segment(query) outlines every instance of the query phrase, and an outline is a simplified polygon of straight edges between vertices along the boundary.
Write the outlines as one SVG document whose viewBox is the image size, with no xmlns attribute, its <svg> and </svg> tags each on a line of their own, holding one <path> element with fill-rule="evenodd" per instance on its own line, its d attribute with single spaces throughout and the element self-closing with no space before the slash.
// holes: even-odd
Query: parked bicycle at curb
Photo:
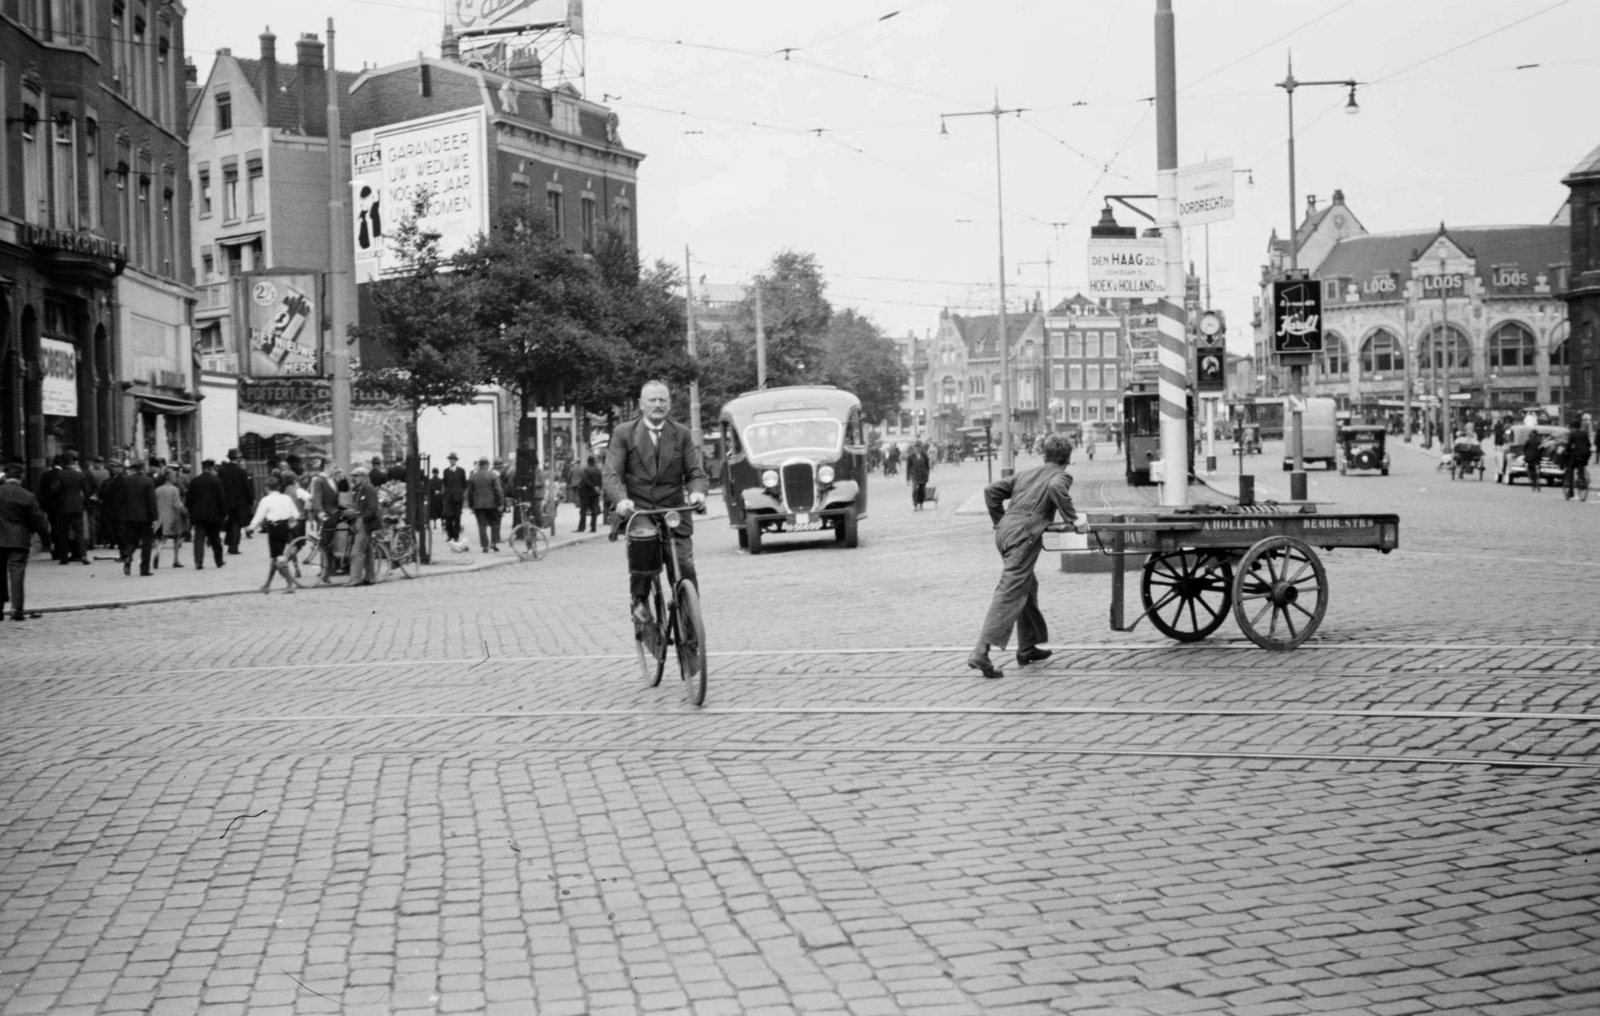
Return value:
<svg viewBox="0 0 1600 1016">
<path fill-rule="evenodd" d="M 520 561 L 543 559 L 549 548 L 549 539 L 543 529 L 536 524 L 536 515 L 533 510 L 533 503 L 529 501 L 519 501 L 517 507 L 520 520 L 511 533 L 510 544 Z"/>
<path fill-rule="evenodd" d="M 345 585 L 350 581 L 354 533 L 349 521 L 340 521 L 330 529 L 308 519 L 307 534 L 292 541 L 286 549 L 284 557 L 286 566 L 302 586 Z M 414 577 L 417 571 L 415 540 L 408 527 L 405 536 L 398 538 L 388 534 L 387 526 L 384 533 L 376 534 L 372 541 L 372 578 L 375 583 L 388 579 L 395 564 L 391 556 L 395 539 L 410 540 L 409 564 L 401 569 L 409 577 Z M 327 544 L 322 543 L 324 533 L 328 534 Z"/>
<path fill-rule="evenodd" d="M 612 540 L 620 530 L 626 532 L 630 573 L 649 575 L 651 586 L 649 598 L 653 621 L 647 625 L 634 619 L 635 644 L 640 671 L 648 687 L 660 685 L 669 648 L 675 648 L 686 697 L 695 707 L 705 704 L 708 676 L 705 629 L 696 584 L 680 577 L 676 543 L 670 533 L 680 524 L 682 508 L 638 510 L 614 524 Z M 661 578 L 665 568 L 666 582 Z"/>
</svg>

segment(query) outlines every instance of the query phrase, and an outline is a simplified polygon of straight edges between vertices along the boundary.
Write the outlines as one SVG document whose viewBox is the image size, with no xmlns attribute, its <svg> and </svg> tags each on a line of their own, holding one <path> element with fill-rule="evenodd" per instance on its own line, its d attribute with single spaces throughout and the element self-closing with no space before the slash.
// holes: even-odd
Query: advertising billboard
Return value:
<svg viewBox="0 0 1600 1016">
<path fill-rule="evenodd" d="M 78 413 L 76 370 L 77 355 L 75 346 L 71 343 L 47 338 L 40 338 L 40 357 L 42 372 L 42 413 L 47 416 L 76 417 Z"/>
<path fill-rule="evenodd" d="M 352 136 L 352 212 L 356 281 L 363 284 L 395 273 L 400 267 L 389 247 L 394 226 L 411 211 L 416 195 L 425 192 L 429 198 L 418 225 L 440 235 L 439 252 L 444 258 L 468 248 L 478 235 L 488 231 L 488 164 L 485 109 L 478 107 L 357 132 Z"/>
<path fill-rule="evenodd" d="M 1275 327 L 1273 338 L 1273 351 L 1277 354 L 1308 354 L 1322 352 L 1321 285 L 1315 280 L 1280 281 L 1272 283 Z"/>
<path fill-rule="evenodd" d="M 582 0 L 445 0 L 446 15 L 451 33 L 458 36 L 468 33 L 501 32 L 546 28 L 566 25 L 573 33 L 581 34 L 583 22 Z"/>
<path fill-rule="evenodd" d="M 322 377 L 322 302 L 319 297 L 319 275 L 307 272 L 264 272 L 247 274 L 244 281 L 243 312 L 240 319 L 241 337 L 240 359 L 245 376 L 255 378 Z"/>
</svg>

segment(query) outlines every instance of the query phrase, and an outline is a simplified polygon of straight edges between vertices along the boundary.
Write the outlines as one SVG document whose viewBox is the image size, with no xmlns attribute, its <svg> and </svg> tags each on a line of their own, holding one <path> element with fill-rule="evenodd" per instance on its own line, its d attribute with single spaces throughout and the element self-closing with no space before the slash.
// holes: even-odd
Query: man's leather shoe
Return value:
<svg viewBox="0 0 1600 1016">
<path fill-rule="evenodd" d="M 632 618 L 637 625 L 648 626 L 653 626 L 654 620 L 650 607 L 645 599 L 634 600 L 631 611 Z"/>
<path fill-rule="evenodd" d="M 979 670 L 985 678 L 995 679 L 1003 677 L 1003 672 L 994 665 L 987 654 L 975 652 L 968 657 L 967 666 L 971 669 Z"/>
<path fill-rule="evenodd" d="M 1016 659 L 1019 666 L 1023 666 L 1033 663 L 1042 661 L 1053 655 L 1053 651 L 1036 647 L 1020 648 L 1016 655 Z"/>
</svg>

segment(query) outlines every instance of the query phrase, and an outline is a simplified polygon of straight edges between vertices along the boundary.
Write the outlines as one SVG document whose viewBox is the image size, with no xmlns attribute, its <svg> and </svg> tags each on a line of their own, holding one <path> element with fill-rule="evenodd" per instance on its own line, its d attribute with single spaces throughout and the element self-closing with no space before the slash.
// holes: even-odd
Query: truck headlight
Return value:
<svg viewBox="0 0 1600 1016">
<path fill-rule="evenodd" d="M 779 483 L 779 475 L 777 471 L 769 469 L 763 472 L 761 478 L 764 487 L 771 488 L 776 488 Z"/>
<path fill-rule="evenodd" d="M 833 467 L 829 465 L 822 465 L 818 471 L 818 480 L 824 484 L 831 484 L 834 480 L 835 476 L 835 472 Z"/>
</svg>

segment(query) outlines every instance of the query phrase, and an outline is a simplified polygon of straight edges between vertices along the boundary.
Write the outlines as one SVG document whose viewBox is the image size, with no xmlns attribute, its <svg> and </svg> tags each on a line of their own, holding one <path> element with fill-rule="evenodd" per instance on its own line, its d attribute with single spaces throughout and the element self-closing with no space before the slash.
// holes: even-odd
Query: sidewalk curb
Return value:
<svg viewBox="0 0 1600 1016">
<path fill-rule="evenodd" d="M 27 613 L 36 616 L 53 613 L 68 613 L 101 609 L 126 609 L 131 607 L 206 599 L 225 596 L 263 595 L 258 588 L 184 593 L 99 602 L 55 605 L 46 607 L 30 608 Z M 428 571 L 436 566 L 427 565 L 417 578 L 422 579 L 450 574 L 470 573 L 524 563 L 513 554 L 508 557 L 480 559 L 459 565 L 437 566 L 443 570 Z M 573 538 L 551 544 L 551 552 L 608 537 L 608 533 L 603 531 L 568 534 Z M 708 512 L 704 519 L 726 518 L 725 513 L 719 514 Z M 330 589 L 348 588 L 344 586 L 331 586 Z"/>
</svg>

